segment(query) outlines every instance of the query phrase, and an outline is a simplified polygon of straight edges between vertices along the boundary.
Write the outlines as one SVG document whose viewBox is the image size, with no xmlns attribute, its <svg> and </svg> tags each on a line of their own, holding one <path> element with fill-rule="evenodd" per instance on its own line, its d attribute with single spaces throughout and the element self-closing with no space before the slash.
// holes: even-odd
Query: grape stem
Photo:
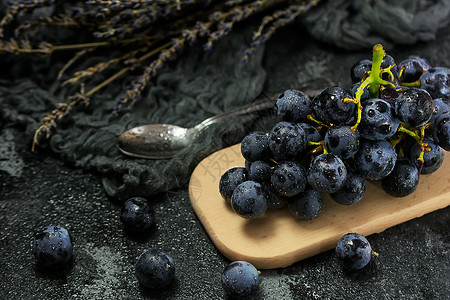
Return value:
<svg viewBox="0 0 450 300">
<path fill-rule="evenodd" d="M 423 155 L 424 156 L 424 151 L 431 151 L 431 149 L 432 148 L 428 147 L 428 144 L 423 142 L 423 141 L 425 134 L 425 129 L 429 128 L 431 125 L 431 123 L 428 123 L 422 126 L 415 128 L 410 128 L 402 122 L 401 121 L 397 131 L 408 135 L 415 139 L 415 140 L 418 144 L 420 148 L 420 154 L 418 159 L 417 160 L 419 165 L 419 169 L 421 169 L 423 165 L 424 161 Z"/>
<path fill-rule="evenodd" d="M 381 64 L 384 57 L 386 53 L 381 44 L 376 44 L 373 48 L 373 55 L 371 71 L 367 72 L 355 94 L 355 98 L 344 98 L 343 102 L 351 102 L 356 104 L 358 111 L 356 123 L 350 128 L 354 133 L 361 122 L 361 113 L 363 108 L 361 104 L 361 97 L 363 94 L 365 88 L 368 88 L 371 98 L 378 98 L 381 85 L 395 88 L 395 85 L 391 82 L 381 79 L 382 74 L 387 73 L 393 82 L 394 77 L 391 71 L 392 65 L 385 69 L 381 68 Z"/>
</svg>

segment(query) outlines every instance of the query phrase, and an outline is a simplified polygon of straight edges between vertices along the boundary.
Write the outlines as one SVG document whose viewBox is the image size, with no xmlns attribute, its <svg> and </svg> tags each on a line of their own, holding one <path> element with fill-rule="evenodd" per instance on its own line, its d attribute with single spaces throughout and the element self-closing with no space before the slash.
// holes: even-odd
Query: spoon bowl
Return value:
<svg viewBox="0 0 450 300">
<path fill-rule="evenodd" d="M 150 124 L 132 128 L 120 135 L 117 141 L 117 147 L 124 154 L 135 157 L 151 159 L 163 159 L 172 157 L 189 145 L 193 137 L 189 129 L 171 124 Z"/>
</svg>

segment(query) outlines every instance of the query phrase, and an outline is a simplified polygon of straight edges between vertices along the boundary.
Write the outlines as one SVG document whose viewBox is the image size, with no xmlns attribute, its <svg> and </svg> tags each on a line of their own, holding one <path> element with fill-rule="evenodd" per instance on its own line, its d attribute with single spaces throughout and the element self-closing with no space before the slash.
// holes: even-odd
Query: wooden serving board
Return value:
<svg viewBox="0 0 450 300">
<path fill-rule="evenodd" d="M 287 208 L 267 212 L 262 216 L 254 220 L 247 220 L 234 213 L 231 207 L 219 194 L 219 181 L 222 174 L 231 167 L 244 166 L 244 160 L 240 152 L 240 144 L 213 153 L 203 160 L 195 169 L 190 180 L 189 193 L 191 203 L 197 215 L 213 242 L 222 254 L 231 260 L 243 260 L 251 262 L 256 268 L 269 269 L 288 266 L 298 261 L 335 247 L 339 238 L 346 233 L 355 232 L 365 235 L 381 232 L 390 227 L 433 211 L 450 206 L 450 159 L 446 158 L 442 166 L 434 173 L 420 176 L 420 182 L 416 192 L 406 197 L 400 198 L 392 197 L 382 190 L 380 182 L 368 180 L 366 195 L 359 203 L 349 206 L 337 204 L 326 193 L 323 211 L 316 219 L 310 221 L 296 220 L 289 212 Z"/>
</svg>

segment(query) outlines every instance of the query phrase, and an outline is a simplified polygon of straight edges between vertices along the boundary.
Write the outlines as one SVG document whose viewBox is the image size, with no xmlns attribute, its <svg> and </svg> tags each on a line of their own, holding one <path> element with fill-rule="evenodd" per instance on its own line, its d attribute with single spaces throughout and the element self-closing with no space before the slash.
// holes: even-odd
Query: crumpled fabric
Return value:
<svg viewBox="0 0 450 300">
<path fill-rule="evenodd" d="M 60 123 L 48 141 L 48 146 L 45 142 L 41 147 L 47 147 L 62 159 L 75 166 L 96 172 L 101 176 L 103 185 L 108 195 L 117 198 L 126 198 L 132 196 L 147 196 L 169 190 L 187 183 L 192 171 L 201 159 L 215 151 L 240 141 L 253 122 L 253 117 L 241 118 L 239 122 L 231 118 L 206 130 L 183 151 L 171 159 L 153 160 L 133 158 L 123 155 L 116 147 L 117 137 L 126 130 L 139 125 L 154 123 L 168 123 L 186 127 L 192 126 L 211 116 L 241 106 L 254 100 L 262 91 L 266 76 L 262 63 L 264 47 L 258 50 L 245 65 L 240 62 L 247 44 L 245 40 L 250 34 L 249 30 L 245 30 L 217 43 L 213 51 L 205 53 L 200 47 L 194 47 L 184 54 L 174 68 L 167 68 L 152 82 L 144 95 L 133 108 L 125 108 L 118 118 L 112 115 L 112 109 L 118 98 L 125 90 L 126 85 L 111 84 L 106 89 L 92 97 L 89 107 L 80 106 Z M 24 129 L 31 143 L 34 131 L 39 125 L 39 120 L 59 102 L 76 91 L 72 89 L 58 89 L 56 83 L 49 85 L 49 90 L 44 90 L 30 79 L 16 83 L 5 81 L 0 83 L 0 117 L 8 124 L 16 124 Z M 46 65 L 41 60 L 37 65 Z M 50 73 L 55 76 L 54 67 Z M 40 74 L 41 70 L 33 74 Z"/>
<path fill-rule="evenodd" d="M 301 20 L 311 35 L 320 40 L 339 47 L 351 50 L 369 48 L 375 44 L 380 43 L 387 49 L 391 48 L 394 44 L 411 45 L 416 43 L 429 41 L 435 38 L 437 30 L 449 25 L 450 19 L 450 0 L 428 0 L 424 1 L 414 0 L 401 0 L 397 1 L 381 0 L 330 0 L 309 13 Z"/>
</svg>

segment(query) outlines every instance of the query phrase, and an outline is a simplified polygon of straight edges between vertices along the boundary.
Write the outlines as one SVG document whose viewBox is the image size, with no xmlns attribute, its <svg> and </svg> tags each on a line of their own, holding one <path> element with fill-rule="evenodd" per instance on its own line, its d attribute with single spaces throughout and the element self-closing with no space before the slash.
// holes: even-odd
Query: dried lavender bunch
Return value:
<svg viewBox="0 0 450 300">
<path fill-rule="evenodd" d="M 288 24 L 317 4 L 320 0 L 229 0 L 225 1 L 213 0 L 91 0 L 80 1 L 34 0 L 20 0 L 11 3 L 0 22 L 0 53 L 4 52 L 16 55 L 37 53 L 49 55 L 56 51 L 73 51 L 74 55 L 60 71 L 58 79 L 77 61 L 84 58 L 97 49 L 102 48 L 120 49 L 121 53 L 117 56 L 94 65 L 85 70 L 75 72 L 72 77 L 64 81 L 61 85 L 74 84 L 80 86 L 80 92 L 70 98 L 68 103 L 59 103 L 56 108 L 41 120 L 41 125 L 36 131 L 33 146 L 44 136 L 48 138 L 56 128 L 58 121 L 70 113 L 73 107 L 80 104 L 89 105 L 89 97 L 108 84 L 135 68 L 142 68 L 142 75 L 135 78 L 111 111 L 117 115 L 125 106 L 132 106 L 141 96 L 148 84 L 169 61 L 176 60 L 185 48 L 197 43 L 202 44 L 206 52 L 212 50 L 214 43 L 228 35 L 236 24 L 253 17 L 261 19 L 261 25 L 253 37 L 251 45 L 243 54 L 243 62 L 261 45 L 265 43 L 278 29 Z M 69 44 L 58 41 L 38 40 L 33 37 L 51 27 L 85 33 L 82 37 L 87 37 L 75 44 Z M 107 70 L 112 66 L 119 66 L 123 68 L 98 85 L 91 87 L 89 80 L 99 73 Z M 32 12 L 43 6 L 54 7 L 54 12 L 51 16 L 37 17 Z M 85 86 L 90 88 L 85 92 Z"/>
</svg>

